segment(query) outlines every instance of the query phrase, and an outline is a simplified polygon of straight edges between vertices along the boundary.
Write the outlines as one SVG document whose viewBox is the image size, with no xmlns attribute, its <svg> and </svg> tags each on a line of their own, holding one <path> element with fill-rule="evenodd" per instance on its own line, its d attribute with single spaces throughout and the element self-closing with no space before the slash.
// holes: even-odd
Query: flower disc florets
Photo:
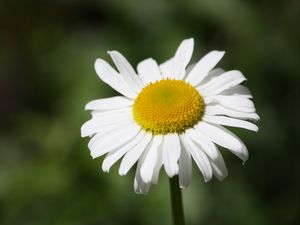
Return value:
<svg viewBox="0 0 300 225">
<path fill-rule="evenodd" d="M 144 87 L 134 102 L 133 113 L 135 121 L 145 130 L 154 134 L 183 133 L 186 129 L 194 126 L 202 117 L 204 110 L 204 103 L 203 99 L 199 93 L 194 87 L 182 80 L 178 80 L 164 79 L 166 80 L 161 80 L 154 83 L 151 83 Z"/>
</svg>

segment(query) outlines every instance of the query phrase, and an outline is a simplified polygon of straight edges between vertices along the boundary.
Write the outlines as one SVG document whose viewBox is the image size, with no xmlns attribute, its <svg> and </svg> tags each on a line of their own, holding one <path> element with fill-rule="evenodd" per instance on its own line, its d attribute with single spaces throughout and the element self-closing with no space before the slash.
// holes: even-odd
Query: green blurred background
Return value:
<svg viewBox="0 0 300 225">
<path fill-rule="evenodd" d="M 133 65 L 148 57 L 154 57 L 160 63 L 172 56 L 181 40 L 194 36 L 196 45 L 193 62 L 214 48 L 228 52 L 220 64 L 225 70 L 240 69 L 248 78 L 246 85 L 252 90 L 258 113 L 262 117 L 259 123 L 260 131 L 256 133 L 235 129 L 248 146 L 250 158 L 244 167 L 239 159 L 226 151 L 222 150 L 229 170 L 229 175 L 222 183 L 214 179 L 206 185 L 195 166 L 191 185 L 183 193 L 187 225 L 207 224 L 212 225 L 299 225 L 299 139 L 299 1 L 246 0 L 188 0 L 184 1 L 138 0 L 117 1 L 113 0 L 46 0 L 42 1 L 26 0 L 0 0 L 0 95 L 1 99 L 0 136 L 0 225 L 94 225 L 98 224 L 109 225 L 125 224 L 136 225 L 171 224 L 168 182 L 166 175 L 162 171 L 159 185 L 153 186 L 148 196 L 136 195 L 133 190 L 133 171 L 123 178 L 118 175 L 116 165 L 108 175 L 100 170 L 103 158 L 92 160 L 87 147 L 88 139 L 80 139 L 80 126 L 91 116 L 84 109 L 84 104 L 93 99 L 117 95 L 114 91 L 99 80 L 93 68 L 94 60 L 99 56 L 112 63 L 105 51 L 115 49 L 121 51 Z"/>
</svg>

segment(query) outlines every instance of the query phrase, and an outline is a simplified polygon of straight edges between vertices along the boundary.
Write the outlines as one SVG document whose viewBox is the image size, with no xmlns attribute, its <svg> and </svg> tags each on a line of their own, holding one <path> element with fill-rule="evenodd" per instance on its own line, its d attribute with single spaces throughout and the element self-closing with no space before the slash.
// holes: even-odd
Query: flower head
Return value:
<svg viewBox="0 0 300 225">
<path fill-rule="evenodd" d="M 95 69 L 100 79 L 124 96 L 93 100 L 86 105 L 86 110 L 92 110 L 92 118 L 81 127 L 81 137 L 90 136 L 91 140 L 88 145 L 93 158 L 99 157 L 106 154 L 102 167 L 103 171 L 108 172 L 112 165 L 122 158 L 118 174 L 125 175 L 137 163 L 134 186 L 136 193 L 147 193 L 152 183 L 157 184 L 161 167 L 163 166 L 168 176 L 172 177 L 178 174 L 180 186 L 183 188 L 189 185 L 191 179 L 192 158 L 203 175 L 205 181 L 209 181 L 214 174 L 221 181 L 227 174 L 226 166 L 222 156 L 217 146 L 224 147 L 244 161 L 248 159 L 248 152 L 246 146 L 238 137 L 222 125 L 257 131 L 258 127 L 247 120 L 255 121 L 259 119 L 252 101 L 252 96 L 247 88 L 240 84 L 247 79 L 240 71 L 234 70 L 226 72 L 219 68 L 213 69 L 225 53 L 220 51 L 212 51 L 206 55 L 193 65 L 188 66 L 193 51 L 194 43 L 193 39 L 186 39 L 179 46 L 174 57 L 159 66 L 151 57 L 139 63 L 136 72 L 122 54 L 116 51 L 108 52 L 117 68 L 118 72 L 102 59 L 97 59 L 95 63 Z"/>
</svg>

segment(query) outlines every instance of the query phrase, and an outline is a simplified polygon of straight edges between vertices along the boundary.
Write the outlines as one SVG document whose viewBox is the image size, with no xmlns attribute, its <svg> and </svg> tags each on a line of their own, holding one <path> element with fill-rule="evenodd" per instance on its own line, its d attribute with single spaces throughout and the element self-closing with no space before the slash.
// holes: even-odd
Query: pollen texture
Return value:
<svg viewBox="0 0 300 225">
<path fill-rule="evenodd" d="M 161 80 L 154 83 L 151 83 L 144 87 L 135 100 L 133 108 L 133 115 L 136 122 L 145 130 L 154 134 L 182 133 L 187 129 L 193 127 L 202 118 L 204 111 L 204 103 L 203 99 L 199 93 L 194 87 L 182 80 L 178 80 L 164 79 L 166 80 Z"/>
</svg>

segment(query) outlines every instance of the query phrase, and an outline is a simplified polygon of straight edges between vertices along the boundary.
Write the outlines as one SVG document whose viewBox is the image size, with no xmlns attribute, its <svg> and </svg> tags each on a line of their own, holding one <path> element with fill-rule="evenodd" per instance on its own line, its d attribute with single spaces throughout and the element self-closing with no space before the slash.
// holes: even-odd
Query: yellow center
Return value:
<svg viewBox="0 0 300 225">
<path fill-rule="evenodd" d="M 136 122 L 145 130 L 154 134 L 182 133 L 187 129 L 192 127 L 202 118 L 204 111 L 204 103 L 203 99 L 197 90 L 189 84 L 181 80 L 173 80 L 167 79 L 151 83 L 145 87 L 144 87 L 135 100 L 133 108 L 133 115 Z"/>
</svg>

